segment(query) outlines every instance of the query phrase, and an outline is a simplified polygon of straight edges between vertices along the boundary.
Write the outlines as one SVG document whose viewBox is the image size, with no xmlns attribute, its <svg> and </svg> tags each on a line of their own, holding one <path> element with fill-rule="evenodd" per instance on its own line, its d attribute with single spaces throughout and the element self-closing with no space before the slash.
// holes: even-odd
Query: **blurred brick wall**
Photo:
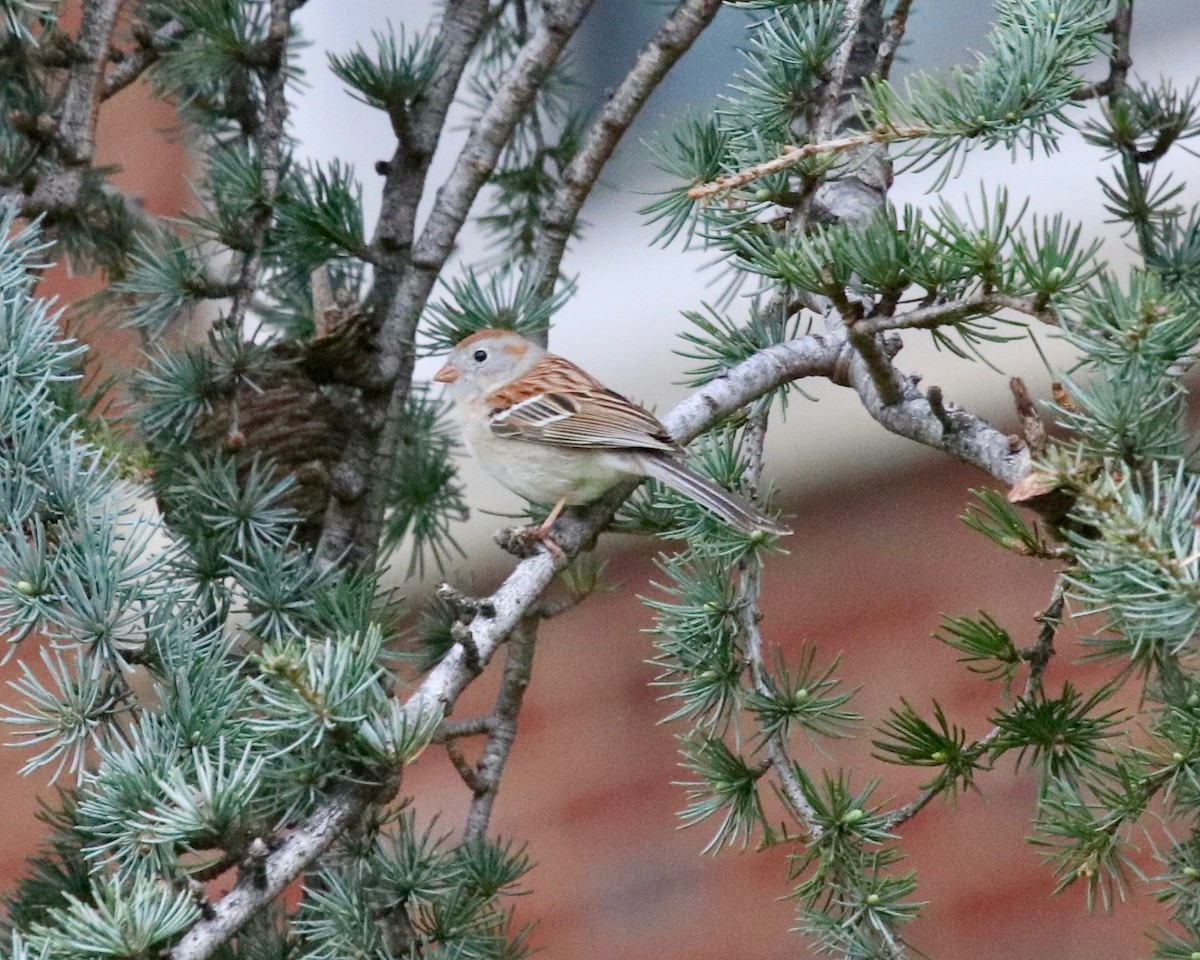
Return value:
<svg viewBox="0 0 1200 960">
<path fill-rule="evenodd" d="M 646 555 L 614 551 L 608 576 L 620 589 L 593 598 L 544 628 L 516 742 L 495 808 L 493 827 L 504 836 L 527 841 L 537 866 L 527 878 L 532 893 L 518 904 L 520 917 L 541 919 L 532 941 L 549 956 L 650 960 L 763 960 L 810 955 L 801 936 L 787 933 L 795 919 L 784 848 L 700 856 L 712 828 L 677 829 L 689 774 L 677 766 L 677 725 L 656 725 L 671 707 L 655 700 L 649 616 L 635 595 L 652 593 L 656 571 Z M 939 463 L 907 476 L 879 477 L 809 498 L 799 509 L 789 555 L 768 562 L 764 635 L 794 657 L 803 643 L 817 644 L 821 664 L 840 654 L 845 685 L 863 688 L 851 705 L 875 723 L 904 696 L 927 716 L 932 697 L 972 736 L 986 733 L 999 690 L 956 664 L 954 652 L 931 638 L 941 612 L 966 615 L 985 609 L 1011 630 L 1018 645 L 1031 644 L 1039 627 L 1032 618 L 1048 603 L 1055 569 L 1004 553 L 956 519 L 984 478 L 968 468 Z M 1149 952 L 1142 931 L 1163 916 L 1141 891 L 1111 916 L 1087 914 L 1081 889 L 1050 897 L 1055 881 L 1026 840 L 1035 798 L 1032 778 L 1006 761 L 978 777 L 980 793 L 961 796 L 956 809 L 935 803 L 899 830 L 910 868 L 918 871 L 918 897 L 931 905 L 910 930 L 912 943 L 934 960 L 1125 958 Z M 926 777 L 870 759 L 870 728 L 854 739 L 801 747 L 797 756 L 813 770 L 853 764 L 855 786 L 881 776 L 875 799 L 907 802 Z M 460 828 L 467 794 L 439 750 L 430 747 L 405 780 L 422 814 L 441 808 L 443 829 Z M 1067 626 L 1045 679 L 1052 692 L 1068 677 L 1090 691 L 1108 674 L 1078 664 L 1079 640 Z M 461 717 L 486 710 L 495 687 L 485 682 L 455 712 Z"/>
</svg>

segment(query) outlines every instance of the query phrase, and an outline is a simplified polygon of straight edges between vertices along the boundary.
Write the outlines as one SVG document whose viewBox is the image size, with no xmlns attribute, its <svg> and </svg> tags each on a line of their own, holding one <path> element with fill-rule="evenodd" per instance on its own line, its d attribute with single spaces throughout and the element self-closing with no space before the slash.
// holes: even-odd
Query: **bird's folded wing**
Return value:
<svg viewBox="0 0 1200 960">
<path fill-rule="evenodd" d="M 551 355 L 544 358 L 521 380 L 489 396 L 491 430 L 499 436 L 539 443 L 567 446 L 584 449 L 611 449 L 630 448 L 677 453 L 680 449 L 652 414 L 603 386 L 579 368 L 561 358 Z"/>
</svg>

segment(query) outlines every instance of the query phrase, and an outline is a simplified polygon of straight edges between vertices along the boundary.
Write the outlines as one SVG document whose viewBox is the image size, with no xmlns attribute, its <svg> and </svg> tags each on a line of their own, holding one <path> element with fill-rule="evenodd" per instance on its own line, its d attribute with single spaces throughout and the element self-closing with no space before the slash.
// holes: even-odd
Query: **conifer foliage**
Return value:
<svg viewBox="0 0 1200 960">
<path fill-rule="evenodd" d="M 754 495 L 771 424 L 801 402 L 805 377 L 851 389 L 881 428 L 976 466 L 988 482 L 963 519 L 1002 548 L 1058 570 L 1036 636 L 1022 636 L 985 613 L 948 612 L 937 636 L 997 699 L 990 732 L 974 738 L 943 705 L 895 698 L 887 720 L 865 730 L 831 648 L 777 652 L 759 602 L 775 539 L 733 531 L 667 489 L 623 487 L 559 520 L 554 551 L 512 537 L 514 571 L 491 597 L 471 597 L 447 583 L 423 610 L 382 588 L 382 570 L 414 576 L 455 556 L 454 525 L 466 511 L 441 402 L 411 378 L 415 356 L 485 327 L 508 327 L 544 341 L 572 287 L 560 274 L 583 204 L 644 102 L 720 11 L 718 0 L 675 0 L 601 107 L 578 109 L 566 50 L 592 0 L 443 0 L 431 22 L 407 22 L 327 57 L 349 95 L 387 115 L 396 143 L 366 188 L 345 163 L 309 163 L 289 134 L 289 107 L 304 95 L 296 65 L 298 0 L 82 0 L 73 18 L 51 0 L 0 0 L 0 628 L 21 669 L 3 704 L 27 776 L 59 786 L 43 851 L 8 898 L 4 958 L 521 958 L 531 945 L 511 906 L 536 853 L 487 827 L 535 655 L 538 622 L 559 608 L 542 597 L 555 576 L 581 604 L 602 577 L 586 550 L 611 522 L 664 539 L 658 584 L 644 587 L 667 717 L 681 733 L 684 823 L 711 831 L 707 848 L 786 845 L 798 928 L 816 951 L 844 958 L 919 957 L 920 879 L 905 867 L 904 826 L 932 802 L 986 787 L 996 765 L 1026 767 L 1038 781 L 1032 836 L 1062 887 L 1080 886 L 1098 908 L 1127 895 L 1159 897 L 1172 915 L 1146 947 L 1158 959 L 1200 957 L 1200 681 L 1193 658 L 1200 626 L 1200 492 L 1183 384 L 1200 344 L 1200 213 L 1162 164 L 1200 135 L 1195 91 L 1139 77 L 1130 58 L 1133 0 L 997 0 L 988 42 L 969 66 L 891 80 L 912 0 L 743 0 L 725 5 L 744 26 L 743 57 L 723 99 L 659 133 L 655 151 L 675 185 L 646 204 L 647 241 L 706 247 L 727 291 L 715 304 L 683 303 L 692 392 L 663 422 L 716 481 Z M 1053 212 L 1033 215 L 987 183 L 972 204 L 897 208 L 887 200 L 892 177 L 932 168 L 940 185 L 960 176 L 967 153 L 1000 148 L 1033 163 L 1069 139 L 1110 157 L 1105 213 L 1125 226 L 1135 265 L 1111 270 L 1088 232 Z M 192 213 L 171 222 L 148 217 L 93 160 L 106 102 L 137 81 L 172 102 L 204 164 Z M 903 338 L 932 337 L 956 363 L 986 358 L 992 343 L 1031 334 L 1066 339 L 1078 355 L 1041 407 L 1014 383 L 1022 436 L 1000 431 L 896 363 Z M 142 334 L 146 358 L 120 415 L 98 404 L 84 352 L 36 289 L 45 264 L 61 259 L 104 276 L 105 291 L 88 307 Z M 919 794 L 885 801 L 870 778 L 803 744 L 851 735 L 872 739 L 879 759 L 928 771 Z M 404 787 L 403 768 L 423 751 L 450 757 L 472 798 L 465 824 L 450 823 Z M 1091 656 L 1111 669 L 1100 687 L 1043 682 L 1066 610 L 1092 624 Z M 483 717 L 449 716 L 459 694 L 483 672 L 499 676 L 495 707 Z M 470 133 L 446 172 L 430 168 L 453 103 L 470 111 Z M 457 263 L 456 241 L 472 216 L 493 242 L 484 262 Z M 1159 870 L 1149 879 L 1129 860 L 1130 843 L 1149 831 Z M 378 223 L 364 222 L 364 189 L 383 198 Z M 1135 684 L 1137 712 L 1118 711 L 1112 697 Z M 300 877 L 300 905 L 285 909 L 279 894 Z"/>
</svg>

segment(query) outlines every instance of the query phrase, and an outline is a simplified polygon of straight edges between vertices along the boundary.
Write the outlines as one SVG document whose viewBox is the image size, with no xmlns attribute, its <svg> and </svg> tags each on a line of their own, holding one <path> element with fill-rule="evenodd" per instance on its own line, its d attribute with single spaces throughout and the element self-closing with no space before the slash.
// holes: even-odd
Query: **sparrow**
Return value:
<svg viewBox="0 0 1200 960">
<path fill-rule="evenodd" d="M 555 505 L 535 535 L 544 540 L 564 506 L 590 503 L 623 479 L 650 477 L 696 501 L 742 533 L 789 534 L 789 530 L 745 500 L 685 467 L 683 448 L 652 413 L 610 389 L 570 361 L 513 332 L 489 328 L 467 336 L 454 347 L 433 380 L 446 385 L 465 447 L 497 481 L 529 501 Z"/>
</svg>

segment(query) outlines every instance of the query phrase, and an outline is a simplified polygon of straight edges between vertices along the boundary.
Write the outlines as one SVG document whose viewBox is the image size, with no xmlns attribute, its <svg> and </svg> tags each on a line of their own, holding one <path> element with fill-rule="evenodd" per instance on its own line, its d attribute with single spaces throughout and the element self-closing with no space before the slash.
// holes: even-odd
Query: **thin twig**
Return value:
<svg viewBox="0 0 1200 960">
<path fill-rule="evenodd" d="M 897 128 L 889 125 L 880 125 L 869 131 L 819 142 L 788 147 L 778 157 L 756 164 L 737 173 L 719 177 L 710 182 L 698 185 L 688 190 L 688 196 L 694 200 L 708 201 L 719 195 L 739 188 L 762 177 L 787 169 L 807 157 L 827 153 L 849 152 L 867 146 L 926 136 L 931 133 L 930 127 L 918 126 Z"/>
<path fill-rule="evenodd" d="M 136 81 L 145 71 L 159 60 L 164 52 L 172 48 L 188 32 L 182 22 L 176 19 L 171 19 L 146 36 L 140 37 L 138 47 L 121 61 L 112 65 L 106 74 L 102 92 L 102 99 L 107 100 Z"/>
<path fill-rule="evenodd" d="M 1011 377 L 1010 382 L 1010 391 L 1014 398 L 1014 402 L 1022 427 L 1022 434 L 1033 458 L 1039 458 L 1045 451 L 1047 438 L 1045 425 L 1023 379 L 1019 377 Z"/>
<path fill-rule="evenodd" d="M 456 771 L 473 795 L 477 795 L 485 790 L 476 767 L 469 762 L 457 743 L 449 740 L 444 745 L 447 755 Z"/>
<path fill-rule="evenodd" d="M 240 265 L 228 314 L 223 321 L 235 336 L 239 335 L 252 299 L 257 289 L 262 266 L 263 247 L 272 216 L 283 163 L 282 145 L 288 110 L 286 91 L 287 71 L 287 49 L 291 28 L 292 5 L 286 0 L 271 0 L 270 16 L 265 45 L 268 66 L 263 83 L 262 106 L 253 123 L 254 137 L 261 173 L 262 201 L 251 218 L 248 228 L 248 250 Z"/>
<path fill-rule="evenodd" d="M 876 72 L 881 79 L 887 79 L 890 73 L 897 52 L 905 35 L 913 0 L 899 0 L 893 14 L 887 21 L 876 61 Z"/>
<path fill-rule="evenodd" d="M 536 105 L 526 114 L 532 136 L 535 155 L 544 160 L 546 153 L 546 140 L 540 113 Z M 530 24 L 529 13 L 525 0 L 511 0 L 517 25 L 515 40 L 521 46 L 528 41 Z"/>
<path fill-rule="evenodd" d="M 1023 653 L 1023 657 L 1030 666 L 1030 673 L 1024 695 L 1026 699 L 1041 690 L 1042 678 L 1049 663 L 1054 654 L 1054 642 L 1057 631 L 1061 624 L 1065 598 L 1061 582 L 1057 585 L 1055 594 L 1050 604 L 1036 619 L 1042 625 L 1037 640 L 1033 648 Z"/>
<path fill-rule="evenodd" d="M 861 359 L 873 383 L 875 392 L 883 406 L 891 406 L 901 402 L 905 396 L 903 379 L 893 367 L 883 344 L 873 335 L 861 332 L 852 327 L 849 331 L 849 339 Z"/>
<path fill-rule="evenodd" d="M 711 22 L 721 5 L 720 0 L 682 0 L 660 26 L 592 122 L 541 217 L 541 229 L 535 241 L 534 258 L 529 268 L 531 276 L 537 278 L 536 290 L 539 297 L 547 299 L 552 295 L 565 249 L 582 207 L 619 142 L 650 96 L 671 69 Z"/>
<path fill-rule="evenodd" d="M 1060 625 L 1064 606 L 1064 596 L 1061 580 L 1056 585 L 1050 604 L 1035 619 L 1041 626 L 1035 646 L 1022 653 L 1022 658 L 1030 664 L 1030 671 L 1021 700 L 1027 700 L 1041 690 L 1041 680 L 1047 666 L 1054 653 L 1054 641 L 1057 630 Z M 948 787 L 952 781 L 945 777 L 938 777 L 909 803 L 891 813 L 886 820 L 886 829 L 890 830 L 906 822 L 922 810 Z M 994 726 L 987 734 L 971 745 L 967 757 L 972 761 L 983 756 L 1002 732 L 1000 726 Z"/>
<path fill-rule="evenodd" d="M 517 733 L 517 723 L 525 691 L 530 680 L 537 637 L 537 622 L 527 618 L 520 622 L 510 635 L 504 672 L 492 713 L 492 727 L 477 767 L 478 786 L 474 792 L 463 833 L 463 840 L 472 840 L 483 836 L 486 832 L 503 770 Z"/>
<path fill-rule="evenodd" d="M 751 558 L 742 564 L 737 593 L 738 618 L 745 644 L 745 654 L 754 688 L 761 694 L 769 695 L 760 622 L 762 617 L 760 603 L 762 584 L 761 565 L 757 558 Z M 782 795 L 802 828 L 805 841 L 811 842 L 820 838 L 823 832 L 816 811 L 806 797 L 796 774 L 782 731 L 767 737 L 765 745 L 767 757 L 780 785 Z M 742 449 L 746 467 L 744 476 L 751 487 L 757 486 L 761 471 L 769 409 L 764 405 L 749 418 L 743 433 Z"/>
<path fill-rule="evenodd" d="M 1112 37 L 1113 47 L 1110 57 L 1110 65 L 1109 74 L 1101 81 L 1084 85 L 1071 94 L 1071 99 L 1075 101 L 1083 101 L 1099 97 L 1107 97 L 1111 98 L 1120 94 L 1126 85 L 1129 71 L 1133 64 L 1131 53 L 1131 41 L 1133 10 L 1133 0 L 1119 0 L 1114 15 L 1108 26 L 1108 31 Z"/>
<path fill-rule="evenodd" d="M 909 803 L 889 814 L 885 821 L 884 828 L 889 831 L 913 818 L 948 787 L 951 781 L 948 777 L 940 776 L 925 788 Z M 993 727 L 985 736 L 971 745 L 970 754 L 972 759 L 983 756 L 991 745 L 999 736 L 1001 732 L 1000 727 Z"/>
<path fill-rule="evenodd" d="M 910 329 L 933 329 L 938 327 L 954 325 L 974 318 L 989 315 L 1001 309 L 1010 309 L 1038 319 L 1049 325 L 1059 326 L 1059 318 L 1056 311 L 1050 306 L 1040 307 L 1035 297 L 1015 297 L 993 292 L 978 294 L 961 299 L 919 308 L 900 314 L 869 316 L 855 323 L 856 328 L 863 332 L 875 334 L 891 330 Z"/>
<path fill-rule="evenodd" d="M 433 737 L 431 742 L 440 743 L 446 743 L 457 739 L 490 733 L 495 725 L 495 718 L 490 714 L 459 720 L 444 720 Z"/>
</svg>

